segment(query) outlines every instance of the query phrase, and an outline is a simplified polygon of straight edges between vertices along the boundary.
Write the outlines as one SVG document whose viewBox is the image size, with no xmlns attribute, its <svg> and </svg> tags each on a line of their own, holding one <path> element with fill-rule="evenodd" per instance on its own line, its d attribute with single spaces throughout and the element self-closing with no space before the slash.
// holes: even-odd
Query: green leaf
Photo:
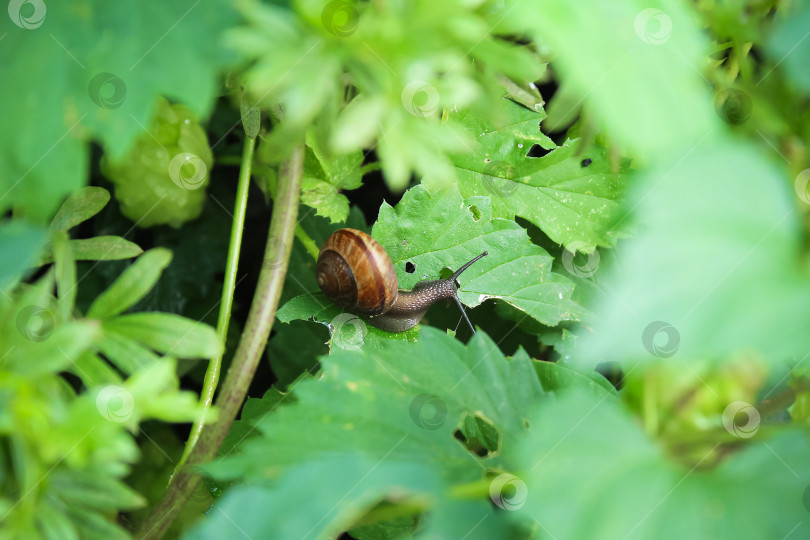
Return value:
<svg viewBox="0 0 810 540">
<path fill-rule="evenodd" d="M 161 353 L 183 358 L 209 358 L 222 353 L 222 345 L 214 329 L 207 325 L 177 315 L 165 313 L 136 313 L 121 316 L 103 323 L 104 332 L 112 332 L 141 343 Z"/>
<path fill-rule="evenodd" d="M 723 462 L 711 469 L 705 461 L 690 465 L 677 464 L 664 456 L 660 447 L 644 436 L 635 421 L 624 412 L 618 402 L 583 392 L 569 392 L 556 401 L 546 402 L 535 414 L 531 436 L 522 442 L 524 460 L 520 477 L 528 488 L 525 504 L 518 513 L 542 523 L 549 537 L 572 539 L 615 538 L 736 538 L 743 539 L 784 538 L 801 526 L 803 531 L 810 523 L 801 499 L 810 473 L 810 448 L 806 436 L 796 431 L 782 433 L 766 441 L 759 435 L 739 451 L 726 454 Z M 704 461 L 718 448 L 707 447 Z"/>
<path fill-rule="evenodd" d="M 301 199 L 304 204 L 316 209 L 317 215 L 329 218 L 332 223 L 345 222 L 349 213 L 349 206 L 348 199 L 339 192 L 343 190 L 358 189 L 362 184 L 362 176 L 359 171 L 363 161 L 363 152 L 357 151 L 343 155 L 328 155 L 319 145 L 316 136 L 310 131 L 306 136 L 307 146 L 304 165 L 304 175 L 302 179 L 302 192 Z"/>
<path fill-rule="evenodd" d="M 113 331 L 105 331 L 98 343 L 99 350 L 104 354 L 107 359 L 127 375 L 131 375 L 146 367 L 151 366 L 160 359 L 151 351 L 138 343 L 126 337 L 117 334 Z"/>
<path fill-rule="evenodd" d="M 85 352 L 76 359 L 74 369 L 70 369 L 75 375 L 81 378 L 85 386 L 89 388 L 101 385 L 120 385 L 122 381 L 121 377 L 116 370 L 103 360 L 97 355 L 91 352 Z"/>
<path fill-rule="evenodd" d="M 543 389 L 548 392 L 555 392 L 569 390 L 580 390 L 588 392 L 598 397 L 616 397 L 616 390 L 602 375 L 593 371 L 587 372 L 579 370 L 572 366 L 557 362 L 535 361 L 534 366 Z"/>
<path fill-rule="evenodd" d="M 106 474 L 85 470 L 78 471 L 58 470 L 49 479 L 52 488 L 69 504 L 101 510 L 124 509 L 137 507 L 143 505 L 143 498 L 121 483 L 112 481 Z"/>
<path fill-rule="evenodd" d="M 42 248 L 47 238 L 47 233 L 45 229 L 27 224 L 20 220 L 0 223 L 0 260 L 4 261 L 0 267 L 0 288 L 4 288 L 15 279 L 27 268 L 33 265 L 36 257 Z"/>
<path fill-rule="evenodd" d="M 723 356 L 736 351 L 760 350 L 773 363 L 790 356 L 800 357 L 806 353 L 805 324 L 810 318 L 810 279 L 799 270 L 800 228 L 784 175 L 753 149 L 737 141 L 700 146 L 688 155 L 660 165 L 640 177 L 629 204 L 641 229 L 640 235 L 622 247 L 617 265 L 611 270 L 606 287 L 612 294 L 604 296 L 592 333 L 582 339 L 575 360 L 589 364 L 614 360 L 628 363 L 676 354 L 680 357 Z"/>
<path fill-rule="evenodd" d="M 98 236 L 93 238 L 83 239 L 73 239 L 69 241 L 74 260 L 81 261 L 94 261 L 121 260 L 136 257 L 144 251 L 137 245 L 119 236 Z M 40 265 L 48 264 L 53 261 L 53 255 L 51 251 L 46 251 L 42 256 L 39 262 Z"/>
<path fill-rule="evenodd" d="M 141 256 L 118 277 L 115 282 L 94 301 L 87 312 L 87 317 L 103 319 L 115 316 L 125 311 L 134 305 L 152 289 L 160 277 L 163 270 L 171 262 L 172 254 L 168 249 L 157 248 L 148 251 Z"/>
<path fill-rule="evenodd" d="M 283 403 L 292 404 L 297 400 L 288 392 L 284 393 L 272 386 L 261 398 L 247 398 L 240 414 L 239 421 L 235 422 L 229 430 L 220 448 L 220 456 L 227 456 L 249 438 L 260 436 L 260 431 L 256 429 L 255 424 L 263 419 Z"/>
<path fill-rule="evenodd" d="M 646 159 L 665 156 L 677 149 L 687 150 L 719 124 L 699 73 L 706 47 L 704 39 L 684 7 L 667 0 L 624 0 L 608 3 L 597 0 L 574 2 L 558 2 L 554 0 L 540 0 L 519 11 L 529 20 L 538 41 L 554 49 L 554 66 L 567 88 L 578 95 L 590 112 L 621 146 Z"/>
<path fill-rule="evenodd" d="M 328 354 L 329 350 L 327 343 L 330 335 L 324 328 L 300 321 L 291 321 L 289 325 L 275 326 L 276 332 L 274 336 L 270 338 L 267 348 L 267 357 L 277 381 L 275 384 L 283 388 L 294 380 L 302 373 L 309 371 L 313 372 L 318 363 L 317 357 Z"/>
<path fill-rule="evenodd" d="M 415 341 L 419 333 L 419 325 L 405 332 L 393 333 L 379 329 L 368 324 L 362 319 L 336 306 L 322 293 L 308 293 L 294 298 L 289 301 L 277 311 L 278 320 L 285 323 L 297 320 L 311 320 L 325 325 L 329 328 L 330 336 L 329 344 L 330 350 L 354 350 L 360 348 L 366 348 L 370 350 L 381 350 L 385 343 L 391 341 Z"/>
<path fill-rule="evenodd" d="M 231 477 L 238 475 L 253 478 L 273 476 L 280 470 L 293 464 L 329 456 L 358 455 L 372 459 L 408 463 L 439 464 L 443 475 L 454 483 L 481 480 L 484 465 L 496 467 L 511 461 L 518 440 L 525 433 L 525 410 L 542 394 L 529 357 L 521 352 L 506 360 L 493 342 L 482 332 L 476 333 L 467 346 L 437 330 L 425 327 L 416 343 L 385 342 L 381 351 L 363 349 L 333 352 L 331 356 L 322 358 L 323 373 L 317 380 L 305 379 L 294 386 L 293 394 L 299 401 L 290 405 L 284 404 L 256 424 L 262 435 L 242 445 L 241 453 L 207 466 L 216 476 Z M 467 451 L 454 437 L 453 432 L 462 425 L 463 417 L 471 412 L 485 419 L 497 430 L 501 443 L 501 452 L 483 459 Z"/>
<path fill-rule="evenodd" d="M 774 67 L 780 66 L 794 86 L 805 93 L 810 91 L 810 75 L 806 68 L 810 61 L 810 43 L 807 39 L 807 30 L 810 25 L 810 4 L 806 1 L 800 1 L 792 6 L 788 5 L 785 10 L 785 16 L 777 20 L 772 34 L 765 44 L 765 52 L 775 64 Z M 762 77 L 770 75 L 770 71 Z"/>
<path fill-rule="evenodd" d="M 234 11 L 226 0 L 201 3 L 191 0 L 159 5 L 128 0 L 114 3 L 92 0 L 78 6 L 66 3 L 41 3 L 43 19 L 33 28 L 26 29 L 14 22 L 31 15 L 27 10 L 35 4 L 19 2 L 9 6 L 10 16 L 0 20 L 0 35 L 5 35 L 0 53 L 0 64 L 7 67 L 3 81 L 3 94 L 17 98 L 3 100 L 0 111 L 9 125 L 30 126 L 25 130 L 4 130 L 0 135 L 0 192 L 6 194 L 0 203 L 0 212 L 12 206 L 22 208 L 34 218 L 44 219 L 51 214 L 65 195 L 76 190 L 86 181 L 88 170 L 87 136 L 97 137 L 108 152 L 119 157 L 150 122 L 157 94 L 169 95 L 187 105 L 200 115 L 208 113 L 217 95 L 216 74 L 227 59 L 227 53 L 219 46 L 221 33 L 234 22 Z"/>
<path fill-rule="evenodd" d="M 475 151 L 454 156 L 458 176 L 457 185 L 464 197 L 477 196 L 491 196 L 493 217 L 513 219 L 518 215 L 536 225 L 554 241 L 574 251 L 591 252 L 595 246 L 614 246 L 622 230 L 615 225 L 619 215 L 619 199 L 625 188 L 625 175 L 612 172 L 606 149 L 594 145 L 582 152 L 576 140 L 555 149 L 554 143 L 540 132 L 539 124 L 546 114 L 531 111 L 508 100 L 503 100 L 498 107 L 503 110 L 503 119 L 497 124 L 485 121 L 479 116 L 465 112 L 456 114 L 468 133 L 479 144 Z M 535 143 L 552 152 L 540 158 L 526 156 Z M 447 179 L 430 176 L 424 180 L 428 187 L 438 187 L 447 183 Z"/>
<path fill-rule="evenodd" d="M 570 300 L 574 285 L 566 278 L 551 271 L 552 258 L 545 250 L 531 243 L 525 230 L 513 221 L 492 218 L 489 197 L 475 197 L 464 200 L 455 188 L 433 194 L 418 185 L 407 192 L 395 209 L 383 203 L 371 234 L 386 249 L 396 269 L 400 288 L 409 289 L 424 279 L 438 279 L 443 268 L 455 270 L 479 253 L 488 251 L 488 255 L 465 271 L 458 280 L 461 284 L 458 295 L 462 302 L 473 307 L 490 298 L 502 299 L 542 323 L 553 326 L 563 320 L 576 320 L 582 315 L 582 308 Z M 406 272 L 406 263 L 414 264 L 415 272 Z"/>
<path fill-rule="evenodd" d="M 347 456 L 302 464 L 287 471 L 274 487 L 243 486 L 231 490 L 217 505 L 218 511 L 184 538 L 191 540 L 216 537 L 233 537 L 240 530 L 251 537 L 276 538 L 334 538 L 347 529 L 373 505 L 389 496 L 398 499 L 424 501 L 439 491 L 438 478 L 430 465 L 412 462 L 403 463 L 392 460 L 377 463 L 373 460 L 359 456 Z M 307 479 L 320 478 L 318 490 L 304 489 Z M 468 538 L 484 538 L 482 535 Z"/>
<path fill-rule="evenodd" d="M 75 304 L 77 289 L 76 265 L 69 245 L 68 234 L 64 231 L 56 231 L 53 235 L 53 239 L 55 263 L 55 275 L 57 288 L 58 298 L 57 304 L 60 311 L 61 320 L 68 320 L 71 318 L 73 309 Z"/>
<path fill-rule="evenodd" d="M 110 199 L 110 193 L 105 189 L 100 187 L 88 186 L 70 195 L 63 203 L 52 220 L 50 226 L 50 230 L 59 230 L 66 231 L 94 216 L 104 208 Z"/>
</svg>

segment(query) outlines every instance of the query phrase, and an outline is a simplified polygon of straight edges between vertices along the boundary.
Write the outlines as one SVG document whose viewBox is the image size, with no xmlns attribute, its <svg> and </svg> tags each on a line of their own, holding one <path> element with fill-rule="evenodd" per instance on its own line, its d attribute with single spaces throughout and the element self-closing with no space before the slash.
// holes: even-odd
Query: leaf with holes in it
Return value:
<svg viewBox="0 0 810 540">
<path fill-rule="evenodd" d="M 316 379 L 306 379 L 292 386 L 291 393 L 299 401 L 291 405 L 283 404 L 255 424 L 262 435 L 239 447 L 239 452 L 206 466 L 217 478 L 241 477 L 256 478 L 271 476 L 292 464 L 340 455 L 360 455 L 372 459 L 424 463 L 438 467 L 444 476 L 456 483 L 481 480 L 484 466 L 503 466 L 511 460 L 517 443 L 527 428 L 525 413 L 543 394 L 530 359 L 521 349 L 507 360 L 493 341 L 482 332 L 478 332 L 466 346 L 443 332 L 425 326 L 417 343 L 385 342 L 380 350 L 337 351 L 321 360 L 324 372 Z M 497 432 L 497 450 L 482 458 L 468 450 L 453 435 L 470 415 L 481 419 Z"/>
<path fill-rule="evenodd" d="M 593 145 L 580 155 L 575 140 L 558 147 L 540 131 L 539 124 L 546 114 L 531 111 L 508 100 L 503 100 L 504 126 L 495 126 L 465 112 L 455 113 L 467 131 L 480 145 L 476 151 L 455 156 L 454 161 L 458 175 L 457 186 L 464 197 L 491 196 L 493 217 L 512 219 L 516 216 L 526 219 L 541 229 L 550 238 L 572 251 L 592 252 L 596 246 L 614 246 L 621 233 L 619 199 L 625 188 L 625 175 L 612 173 L 606 149 Z M 551 151 L 542 157 L 526 157 L 534 144 Z M 442 185 L 445 179 L 426 178 L 425 183 L 430 188 Z"/>
<path fill-rule="evenodd" d="M 487 251 L 488 255 L 468 268 L 457 280 L 461 285 L 458 295 L 462 302 L 475 307 L 490 297 L 501 299 L 542 323 L 551 326 L 565 320 L 578 320 L 583 312 L 583 308 L 571 300 L 573 285 L 569 279 L 551 271 L 553 259 L 544 249 L 531 243 L 525 230 L 512 220 L 493 218 L 489 197 L 474 197 L 464 200 L 454 187 L 432 194 L 420 185 L 408 191 L 395 209 L 384 203 L 380 209 L 379 216 L 371 234 L 385 247 L 396 269 L 400 288 L 409 289 L 424 279 L 438 279 L 443 268 L 455 270 L 481 252 Z M 409 262 L 416 268 L 411 274 L 405 270 Z"/>
</svg>

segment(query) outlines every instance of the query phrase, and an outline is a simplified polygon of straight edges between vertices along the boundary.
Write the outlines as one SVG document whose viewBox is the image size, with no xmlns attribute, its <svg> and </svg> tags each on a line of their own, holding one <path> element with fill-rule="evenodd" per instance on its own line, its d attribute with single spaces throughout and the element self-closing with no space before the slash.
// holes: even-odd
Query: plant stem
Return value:
<svg viewBox="0 0 810 540">
<path fill-rule="evenodd" d="M 362 176 L 371 172 L 379 170 L 382 168 L 382 164 L 379 160 L 375 162 L 372 162 L 360 167 L 359 171 L 361 176 Z"/>
<path fill-rule="evenodd" d="M 313 258 L 317 260 L 319 254 L 319 250 L 316 244 L 301 226 L 297 224 L 295 231 L 295 235 L 305 248 L 306 250 Z"/>
<path fill-rule="evenodd" d="M 255 138 L 246 137 L 244 145 L 236 196 L 230 241 L 226 264 L 225 274 L 216 332 L 223 346 L 223 355 L 231 315 L 236 278 L 243 233 L 253 156 L 255 147 Z M 222 355 L 211 359 L 206 372 L 200 398 L 201 414 L 194 422 L 182 456 L 174 470 L 173 478 L 185 463 L 189 455 L 195 446 L 205 423 L 205 418 L 212 404 L 221 371 Z"/>
<path fill-rule="evenodd" d="M 210 461 L 217 453 L 231 425 L 243 402 L 271 330 L 285 278 L 297 219 L 303 168 L 303 145 L 299 145 L 281 165 L 278 180 L 278 187 L 262 267 L 248 317 L 231 365 L 215 404 L 218 409 L 217 421 L 205 426 L 184 467 L 180 470 L 162 498 L 144 522 L 136 537 L 140 539 L 160 539 L 184 506 L 190 496 L 199 485 L 201 478 L 194 466 Z"/>
</svg>

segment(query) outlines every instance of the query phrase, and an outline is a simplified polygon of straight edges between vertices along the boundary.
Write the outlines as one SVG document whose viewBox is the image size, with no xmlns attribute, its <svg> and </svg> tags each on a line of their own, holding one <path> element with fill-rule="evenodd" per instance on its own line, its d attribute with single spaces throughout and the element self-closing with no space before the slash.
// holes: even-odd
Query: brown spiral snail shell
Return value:
<svg viewBox="0 0 810 540">
<path fill-rule="evenodd" d="M 327 297 L 340 307 L 344 307 L 366 318 L 369 324 L 390 332 L 403 332 L 418 324 L 432 304 L 441 300 L 454 300 L 460 308 L 464 317 L 471 329 L 475 332 L 458 298 L 456 278 L 472 264 L 487 254 L 486 250 L 468 262 L 446 279 L 418 282 L 412 291 L 399 289 L 395 270 L 389 256 L 380 244 L 369 235 L 359 230 L 345 228 L 337 231 L 328 238 L 320 251 L 316 266 L 316 274 L 318 285 Z"/>
</svg>

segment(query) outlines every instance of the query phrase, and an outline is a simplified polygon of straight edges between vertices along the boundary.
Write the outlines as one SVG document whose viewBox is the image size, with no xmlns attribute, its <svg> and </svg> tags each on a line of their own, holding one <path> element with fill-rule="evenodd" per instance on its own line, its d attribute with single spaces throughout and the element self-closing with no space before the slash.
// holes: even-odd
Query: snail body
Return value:
<svg viewBox="0 0 810 540">
<path fill-rule="evenodd" d="M 418 324 L 433 303 L 443 300 L 454 300 L 459 306 L 470 327 L 474 330 L 457 296 L 456 278 L 473 263 L 488 253 L 484 252 L 468 262 L 447 279 L 421 281 L 411 291 L 399 289 L 395 269 L 388 255 L 379 243 L 366 233 L 358 230 L 345 228 L 337 231 L 329 237 L 320 251 L 316 266 L 316 275 L 319 286 L 326 296 L 337 305 L 348 309 L 365 317 L 370 324 L 389 332 L 403 332 Z"/>
</svg>

